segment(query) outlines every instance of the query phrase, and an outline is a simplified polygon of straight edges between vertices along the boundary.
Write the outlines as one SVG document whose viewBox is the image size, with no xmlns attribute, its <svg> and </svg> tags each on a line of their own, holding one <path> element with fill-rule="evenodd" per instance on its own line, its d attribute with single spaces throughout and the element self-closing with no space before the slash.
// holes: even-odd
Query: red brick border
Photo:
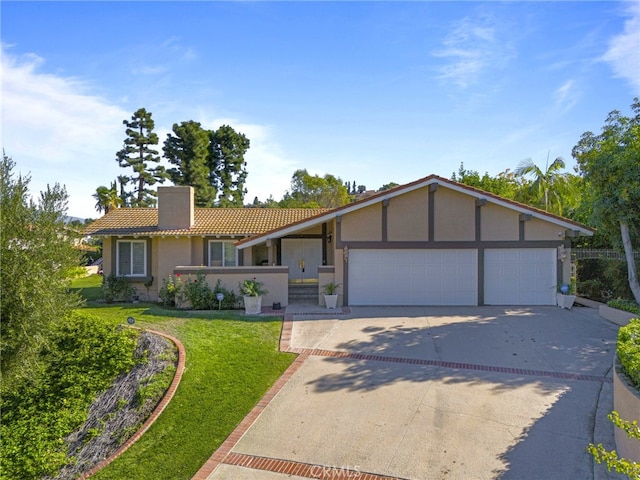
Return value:
<svg viewBox="0 0 640 480">
<path fill-rule="evenodd" d="M 588 375 L 539 370 L 523 369 L 464 363 L 385 356 L 318 349 L 298 348 L 291 347 L 291 341 L 294 318 L 301 314 L 284 314 L 279 345 L 281 351 L 299 354 L 299 356 L 223 443 L 195 475 L 191 480 L 206 480 L 220 464 L 224 464 L 309 478 L 328 480 L 339 478 L 354 478 L 360 480 L 390 480 L 397 478 L 340 467 L 305 463 L 231 452 L 236 444 L 249 429 L 272 400 L 309 356 L 317 356 L 388 362 L 393 363 L 435 366 L 454 369 L 462 369 L 563 379 L 612 383 L 611 379 L 601 376 Z M 318 315 L 313 312 L 306 315 Z"/>
<path fill-rule="evenodd" d="M 303 354 L 310 356 L 316 356 L 376 361 L 395 363 L 434 366 L 455 369 L 461 369 L 522 375 L 584 381 L 589 381 L 601 383 L 612 383 L 612 379 L 607 377 L 601 376 L 538 370 L 516 368 L 454 362 L 386 356 L 319 349 L 295 348 L 289 348 L 287 351 L 294 353 Z"/>
<path fill-rule="evenodd" d="M 157 419 L 169 403 L 173 397 L 181 380 L 185 366 L 186 355 L 185 350 L 181 342 L 176 338 L 165 333 L 149 329 L 145 329 L 147 332 L 161 336 L 173 342 L 176 346 L 178 350 L 178 362 L 174 377 L 167 391 L 152 413 L 143 424 L 141 428 L 131 437 L 117 450 L 113 454 L 96 465 L 83 475 L 78 478 L 84 480 L 107 466 L 120 456 L 134 444 L 149 428 Z"/>
<path fill-rule="evenodd" d="M 393 477 L 359 471 L 354 465 L 354 468 L 313 464 L 257 456 L 245 454 L 231 453 L 224 460 L 224 464 L 239 466 L 247 468 L 308 478 L 326 480 L 344 479 L 344 478 L 360 480 L 403 480 L 398 477 Z"/>
<path fill-rule="evenodd" d="M 230 453 L 232 449 L 257 419 L 268 405 L 290 379 L 308 357 L 306 354 L 300 354 L 294 361 L 272 386 L 256 405 L 227 438 L 192 478 L 192 480 L 206 480 L 208 477 L 225 459 Z"/>
</svg>

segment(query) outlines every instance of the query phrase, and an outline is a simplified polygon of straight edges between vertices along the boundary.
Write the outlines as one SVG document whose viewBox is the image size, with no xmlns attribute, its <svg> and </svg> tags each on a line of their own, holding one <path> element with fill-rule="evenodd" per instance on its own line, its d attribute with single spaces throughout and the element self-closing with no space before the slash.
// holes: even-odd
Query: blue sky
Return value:
<svg viewBox="0 0 640 480">
<path fill-rule="evenodd" d="M 609 112 L 615 108 L 627 114 L 635 96 L 640 96 L 640 2 L 474 2 L 470 1 L 356 2 L 1 2 L 2 79 L 2 146 L 23 174 L 31 174 L 34 195 L 55 181 L 67 186 L 70 216 L 98 218 L 91 194 L 125 172 L 114 159 L 125 137 L 123 121 L 141 106 L 152 112 L 162 144 L 173 124 L 193 119 L 212 129 L 227 123 L 250 138 L 246 202 L 273 196 L 277 201 L 288 188 L 294 170 L 304 168 L 321 175 L 330 173 L 373 190 L 391 181 L 402 184 L 434 173 L 449 178 L 463 161 L 466 168 L 495 175 L 528 158 L 543 166 L 548 156 L 562 156 L 572 169 L 571 149 L 585 131 L 599 132 Z"/>
</svg>

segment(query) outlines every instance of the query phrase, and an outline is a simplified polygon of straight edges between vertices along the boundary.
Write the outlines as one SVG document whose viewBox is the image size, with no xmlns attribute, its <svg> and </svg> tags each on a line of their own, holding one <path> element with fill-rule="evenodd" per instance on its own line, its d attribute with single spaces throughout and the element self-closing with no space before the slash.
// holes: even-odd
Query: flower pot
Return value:
<svg viewBox="0 0 640 480">
<path fill-rule="evenodd" d="M 261 313 L 262 300 L 262 296 L 244 296 L 245 314 L 253 315 Z"/>
<path fill-rule="evenodd" d="M 576 296 L 574 295 L 567 295 L 559 293 L 557 295 L 557 303 L 559 307 L 567 309 L 571 309 L 573 305 L 576 298 Z"/>
<path fill-rule="evenodd" d="M 337 294 L 328 295 L 324 295 L 325 302 L 327 309 L 335 309 L 337 304 L 338 296 Z"/>
</svg>

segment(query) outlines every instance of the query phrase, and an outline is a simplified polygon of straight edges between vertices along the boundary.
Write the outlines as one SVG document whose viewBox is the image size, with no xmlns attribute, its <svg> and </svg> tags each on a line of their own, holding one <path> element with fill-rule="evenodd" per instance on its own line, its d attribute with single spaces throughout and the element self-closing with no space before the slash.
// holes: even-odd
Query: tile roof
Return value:
<svg viewBox="0 0 640 480">
<path fill-rule="evenodd" d="M 112 211 L 87 226 L 84 230 L 84 235 L 105 236 L 121 236 L 125 235 L 148 236 L 198 236 L 205 235 L 250 236 L 259 234 L 326 213 L 331 210 L 322 208 L 314 209 L 295 208 L 291 209 L 259 208 L 194 208 L 194 224 L 190 229 L 168 230 L 158 230 L 158 210 L 154 208 L 119 208 Z"/>
</svg>

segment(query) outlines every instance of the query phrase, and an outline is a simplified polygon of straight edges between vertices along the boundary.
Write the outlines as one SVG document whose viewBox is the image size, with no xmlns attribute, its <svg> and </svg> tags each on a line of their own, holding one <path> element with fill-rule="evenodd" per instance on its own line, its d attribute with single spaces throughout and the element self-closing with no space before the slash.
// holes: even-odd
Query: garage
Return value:
<svg viewBox="0 0 640 480">
<path fill-rule="evenodd" d="M 541 248 L 529 248 L 527 249 L 485 249 L 484 290 L 485 305 L 556 305 L 557 249 Z"/>
<path fill-rule="evenodd" d="M 349 251 L 348 269 L 350 305 L 477 305 L 477 249 L 436 249 L 430 250 L 408 249 L 362 249 Z"/>
</svg>

